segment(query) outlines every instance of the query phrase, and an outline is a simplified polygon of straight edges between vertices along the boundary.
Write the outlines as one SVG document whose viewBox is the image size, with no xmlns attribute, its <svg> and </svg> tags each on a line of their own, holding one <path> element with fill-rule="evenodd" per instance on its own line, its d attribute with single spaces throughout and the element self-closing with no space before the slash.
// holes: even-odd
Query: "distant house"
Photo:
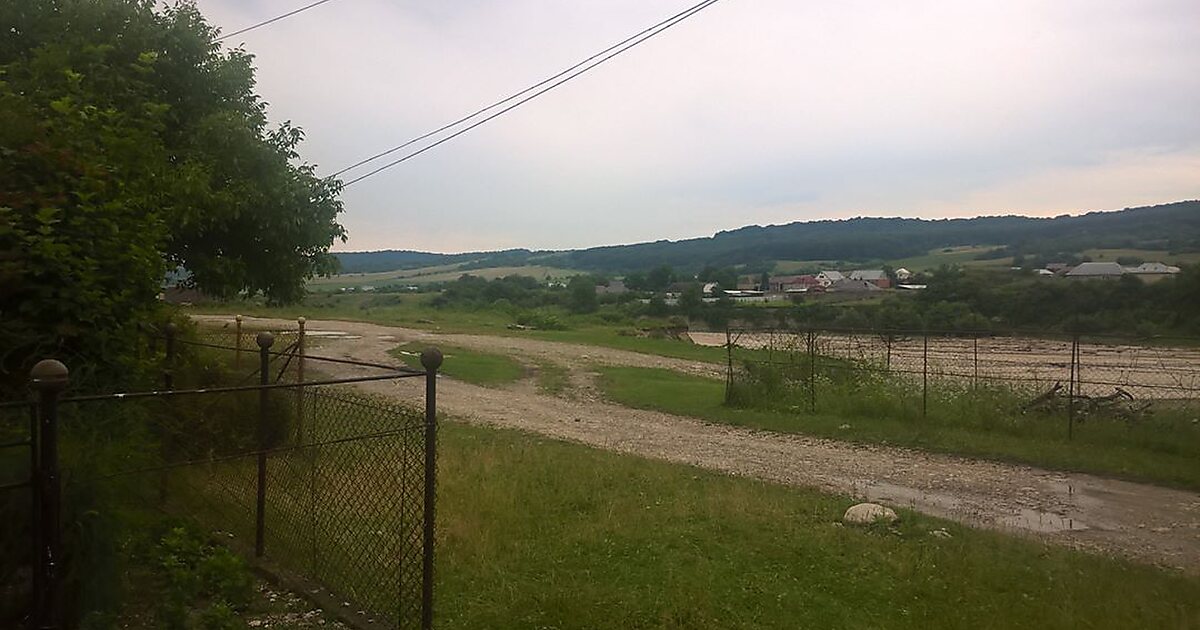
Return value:
<svg viewBox="0 0 1200 630">
<path fill-rule="evenodd" d="M 828 292 L 845 293 L 855 293 L 879 291 L 883 289 L 871 281 L 863 280 L 853 280 L 845 277 L 835 282 L 826 289 Z"/>
<path fill-rule="evenodd" d="M 894 274 L 896 278 L 899 282 L 904 282 L 912 278 L 913 274 L 911 271 L 902 267 L 895 270 Z"/>
<path fill-rule="evenodd" d="M 1068 271 L 1065 275 L 1070 278 L 1081 279 L 1105 279 L 1118 278 L 1124 274 L 1125 270 L 1122 266 L 1115 262 L 1085 262 Z"/>
<path fill-rule="evenodd" d="M 624 280 L 612 280 L 606 285 L 596 285 L 596 295 L 618 295 L 626 293 L 628 290 L 623 281 Z"/>
<path fill-rule="evenodd" d="M 1062 262 L 1052 262 L 1046 264 L 1044 268 L 1055 274 L 1064 274 L 1073 268 L 1068 263 Z"/>
<path fill-rule="evenodd" d="M 1049 269 L 1043 268 L 1034 270 L 1034 274 L 1040 277 L 1052 277 L 1056 275 L 1054 271 Z"/>
<path fill-rule="evenodd" d="M 707 296 L 711 296 L 717 293 L 719 287 L 719 283 L 715 282 L 705 282 L 702 287 L 702 293 Z"/>
<path fill-rule="evenodd" d="M 793 293 L 806 292 L 812 288 L 821 285 L 816 276 L 810 275 L 793 275 L 791 276 L 773 276 L 769 278 L 769 291 L 777 293 Z"/>
<path fill-rule="evenodd" d="M 891 284 L 890 280 L 887 275 L 882 269 L 877 270 L 854 270 L 850 274 L 848 279 L 868 282 L 882 289 L 890 288 Z"/>
<path fill-rule="evenodd" d="M 821 287 L 830 287 L 835 283 L 846 279 L 844 275 L 839 271 L 833 270 L 822 270 L 816 277 Z"/>
<path fill-rule="evenodd" d="M 1133 267 L 1125 267 L 1126 273 L 1133 275 L 1146 282 L 1153 282 L 1165 278 L 1170 277 L 1181 272 L 1179 267 L 1172 266 L 1159 262 L 1149 262 Z"/>
<path fill-rule="evenodd" d="M 1158 274 L 1167 275 L 1178 274 L 1182 270 L 1178 267 L 1172 266 L 1159 262 L 1147 262 L 1135 267 L 1128 267 L 1125 269 L 1127 273 L 1136 274 Z"/>
</svg>

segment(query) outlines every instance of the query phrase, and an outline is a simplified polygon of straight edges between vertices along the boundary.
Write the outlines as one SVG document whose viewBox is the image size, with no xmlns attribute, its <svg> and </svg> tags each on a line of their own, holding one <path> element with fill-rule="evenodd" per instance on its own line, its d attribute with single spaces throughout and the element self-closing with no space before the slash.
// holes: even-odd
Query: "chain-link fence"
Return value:
<svg viewBox="0 0 1200 630">
<path fill-rule="evenodd" d="M 425 372 L 305 354 L 302 326 L 292 333 L 206 328 L 180 336 L 173 328 L 156 331 L 146 349 L 162 366 L 160 381 L 152 391 L 80 396 L 60 395 L 67 377 L 64 365 L 46 364 L 51 373 L 33 379 L 41 397 L 35 406 L 22 402 L 0 406 L 0 444 L 29 448 L 34 455 L 23 466 L 14 458 L 0 459 L 13 469 L 0 471 L 0 500 L 25 507 L 27 535 L 6 536 L 0 584 L 6 602 L 17 602 L 0 620 L 27 621 L 31 627 L 56 627 L 65 598 L 76 597 L 62 588 L 66 570 L 78 573 L 89 541 L 70 538 L 89 508 L 109 514 L 157 513 L 187 520 L 317 600 L 332 604 L 360 627 L 429 628 L 432 617 L 433 496 L 435 471 L 435 376 L 441 354 L 432 351 L 424 358 Z M 359 393 L 355 383 L 405 378 L 426 379 L 426 401 L 413 405 Z M 336 379 L 305 379 L 305 364 L 329 360 L 377 370 L 375 375 Z M 47 508 L 65 505 L 62 515 Z"/>
<path fill-rule="evenodd" d="M 1156 414 L 1194 414 L 1200 407 L 1200 338 L 1155 338 L 1152 343 L 1139 343 L 1120 337 L 1073 334 L 1039 336 L 900 330 L 826 329 L 812 328 L 730 329 L 722 333 L 692 333 L 696 342 L 727 347 L 727 403 L 766 407 L 785 402 L 787 409 L 812 413 L 845 411 L 848 397 L 863 400 L 887 396 L 891 404 L 912 415 L 927 416 L 932 406 L 968 403 L 987 395 L 990 407 L 1005 406 L 1013 414 L 1063 415 L 1068 435 L 1077 424 L 1095 416 L 1137 422 Z"/>
</svg>

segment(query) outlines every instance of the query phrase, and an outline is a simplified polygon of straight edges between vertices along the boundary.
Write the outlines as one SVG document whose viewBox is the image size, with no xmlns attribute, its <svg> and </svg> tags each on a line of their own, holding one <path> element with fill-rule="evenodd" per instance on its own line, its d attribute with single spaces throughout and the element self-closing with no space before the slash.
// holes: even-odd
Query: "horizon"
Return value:
<svg viewBox="0 0 1200 630">
<path fill-rule="evenodd" d="M 1200 118 L 1192 115 L 1200 101 L 1200 4 L 1187 0 L 1037 2 L 1033 0 L 806 5 L 773 0 L 750 3 L 722 1 L 612 62 L 428 153 L 346 189 L 342 219 L 351 239 L 340 250 L 402 249 L 453 252 L 514 248 L 561 249 L 694 237 L 740 226 L 872 214 L 948 218 L 1012 212 L 1044 217 L 1089 208 L 1116 208 L 1200 196 Z M 690 0 L 579 2 L 520 0 L 441 4 L 357 0 L 329 4 L 225 41 L 255 55 L 258 85 L 272 122 L 292 120 L 307 133 L 299 154 L 325 175 L 423 133 L 553 74 L 692 4 Z M 201 11 L 226 34 L 278 14 L 279 4 L 265 1 L 199 0 Z"/>
<path fill-rule="evenodd" d="M 338 254 L 371 253 L 394 251 L 447 255 L 457 255 L 473 253 L 492 253 L 505 251 L 522 250 L 534 253 L 550 253 L 582 250 L 609 247 L 620 247 L 665 241 L 674 242 L 711 238 L 723 232 L 731 232 L 750 227 L 769 228 L 804 223 L 836 222 L 863 219 L 896 219 L 929 221 L 952 220 L 965 220 L 991 218 L 1009 218 L 1050 219 L 1061 217 L 1075 217 L 1099 213 L 1114 213 L 1129 210 L 1181 203 L 1198 202 L 1200 198 L 1194 198 L 1143 204 L 1114 209 L 1091 209 L 1042 215 L 1013 212 L 1001 214 L 982 214 L 967 216 L 954 216 L 938 217 L 887 215 L 857 215 L 844 217 L 808 219 L 776 223 L 742 225 L 737 227 L 719 229 L 709 234 L 676 238 L 663 238 L 622 243 L 604 243 L 579 247 L 562 248 L 500 247 L 489 249 L 476 249 L 457 251 L 437 251 L 413 249 L 401 247 L 388 247 L 366 250 L 332 248 L 331 253 Z"/>
</svg>

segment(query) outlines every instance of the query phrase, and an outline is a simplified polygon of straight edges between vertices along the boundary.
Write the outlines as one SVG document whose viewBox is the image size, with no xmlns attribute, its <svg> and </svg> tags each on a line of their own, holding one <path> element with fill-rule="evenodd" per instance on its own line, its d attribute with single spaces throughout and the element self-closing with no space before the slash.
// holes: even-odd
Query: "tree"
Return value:
<svg viewBox="0 0 1200 630">
<path fill-rule="evenodd" d="M 689 283 L 683 290 L 680 295 L 678 304 L 682 312 L 689 317 L 697 317 L 700 313 L 703 306 L 703 298 L 702 287 L 696 283 Z"/>
<path fill-rule="evenodd" d="M 252 56 L 239 49 L 224 52 L 213 40 L 217 33 L 189 2 L 158 11 L 151 0 L 110 1 L 54 0 L 27 3 L 4 0 L 0 5 L 5 34 L 0 40 L 0 281 L 0 345 L 8 349 L 2 364 L 7 373 L 21 372 L 33 357 L 52 354 L 115 363 L 131 350 L 134 325 L 157 311 L 155 297 L 168 270 L 186 269 L 187 282 L 216 297 L 260 291 L 274 302 L 301 298 L 306 278 L 334 269 L 328 248 L 346 233 L 335 219 L 342 209 L 339 181 L 317 178 L 313 165 L 296 163 L 302 132 L 288 122 L 269 130 L 263 101 L 255 94 Z"/>
<path fill-rule="evenodd" d="M 666 289 L 675 279 L 675 275 L 673 269 L 669 266 L 663 265 L 653 269 L 647 276 L 646 283 L 646 288 L 650 290 L 659 291 Z"/>
<path fill-rule="evenodd" d="M 592 277 L 584 275 L 576 275 L 571 278 L 568 284 L 568 308 L 572 311 L 578 313 L 586 313 L 595 311 L 597 307 L 596 284 Z"/>
</svg>

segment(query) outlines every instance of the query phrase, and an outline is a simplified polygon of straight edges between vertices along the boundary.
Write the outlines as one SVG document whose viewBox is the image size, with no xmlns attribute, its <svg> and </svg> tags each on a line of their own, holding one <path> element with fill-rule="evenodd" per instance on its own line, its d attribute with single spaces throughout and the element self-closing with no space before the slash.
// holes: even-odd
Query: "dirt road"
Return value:
<svg viewBox="0 0 1200 630">
<path fill-rule="evenodd" d="M 510 337 L 435 334 L 415 330 L 352 322 L 308 321 L 319 354 L 379 362 L 396 362 L 385 353 L 399 342 L 413 341 L 450 344 L 479 350 L 507 353 L 531 365 L 546 360 L 569 368 L 575 389 L 569 398 L 541 394 L 526 381 L 506 388 L 485 388 L 444 378 L 439 384 L 439 409 L 468 422 L 521 429 L 620 452 L 694 465 L 780 483 L 801 486 L 873 500 L 982 527 L 1010 531 L 1077 548 L 1102 551 L 1200 574 L 1200 494 L 1097 477 L 890 447 L 862 445 L 706 423 L 698 420 L 620 406 L 600 400 L 591 381 L 595 364 L 609 364 L 669 368 L 697 374 L 720 375 L 720 366 L 610 349 Z M 414 400 L 420 397 L 421 383 L 407 380 L 369 384 L 373 391 Z M 295 328 L 295 321 L 246 318 L 249 325 Z M 352 376 L 358 367 L 321 368 L 334 375 Z M 196 320 L 225 323 L 229 316 L 197 316 Z"/>
</svg>

